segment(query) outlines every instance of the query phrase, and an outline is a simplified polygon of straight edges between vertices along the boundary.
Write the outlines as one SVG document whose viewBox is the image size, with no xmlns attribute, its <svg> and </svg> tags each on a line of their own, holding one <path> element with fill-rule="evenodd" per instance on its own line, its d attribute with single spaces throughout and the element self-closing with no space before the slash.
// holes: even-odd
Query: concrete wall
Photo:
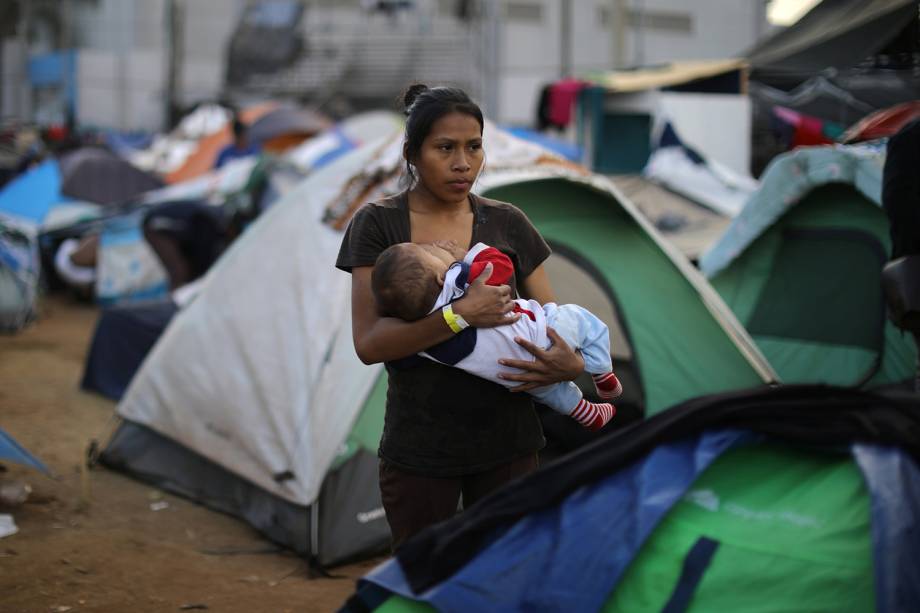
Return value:
<svg viewBox="0 0 920 613">
<path fill-rule="evenodd" d="M 22 86 L 26 79 L 23 63 L 22 50 L 18 40 L 10 38 L 2 41 L 2 66 L 0 66 L 0 117 L 19 117 L 29 102 L 26 98 Z"/>
<path fill-rule="evenodd" d="M 77 54 L 77 120 L 80 125 L 129 130 L 142 130 L 153 131 L 161 129 L 164 117 L 164 59 L 160 50 L 132 50 L 126 54 L 100 50 L 84 49 Z"/>
<path fill-rule="evenodd" d="M 192 0 L 183 3 L 183 24 L 180 75 L 177 85 L 177 102 L 182 106 L 205 100 L 213 100 L 222 91 L 225 74 L 224 58 L 229 40 L 236 25 L 243 3 L 239 0 Z"/>
<path fill-rule="evenodd" d="M 493 118 L 503 123 L 532 125 L 541 86 L 563 76 L 573 76 L 641 62 L 645 64 L 677 59 L 726 57 L 736 55 L 754 43 L 766 28 L 764 0 L 507 0 L 496 0 L 501 17 L 495 83 L 481 85 L 488 77 L 471 77 L 473 94 L 486 99 L 485 90 L 496 91 Z M 73 3 L 73 41 L 80 51 L 79 72 L 78 121 L 100 126 L 128 129 L 160 129 L 165 116 L 166 66 L 168 62 L 166 16 L 167 0 L 96 0 Z M 176 99 L 181 106 L 217 97 L 223 89 L 226 47 L 245 0 L 181 0 L 182 19 Z M 357 0 L 313 0 L 304 16 L 304 30 L 316 33 L 339 28 L 387 19 L 361 13 Z M 429 22 L 433 34 L 446 27 L 453 3 L 430 0 L 419 0 L 419 11 L 399 18 L 413 21 L 413 31 Z M 4 53 L 2 114 L 15 114 L 16 62 Z M 482 49 L 472 44 L 466 56 L 456 58 L 475 72 L 484 72 Z M 563 54 L 562 9 L 567 3 L 571 8 L 569 53 Z M 419 71 L 433 62 L 433 56 L 418 65 Z M 621 14 L 625 16 L 621 28 L 616 20 Z M 562 68 L 567 56 L 568 70 Z"/>
<path fill-rule="evenodd" d="M 627 0 L 627 22 L 625 48 L 625 64 L 651 64 L 678 59 L 714 59 L 740 56 L 761 37 L 767 28 L 765 2 L 761 0 L 728 1 L 722 0 L 695 0 L 688 2 L 669 0 Z"/>
<path fill-rule="evenodd" d="M 540 89 L 545 84 L 564 76 L 579 76 L 595 71 L 609 70 L 617 66 L 645 65 L 683 59 L 713 59 L 739 56 L 763 34 L 767 27 L 765 0 L 620 0 L 568 0 L 571 7 L 570 70 L 562 74 L 563 51 L 562 14 L 564 0 L 503 0 L 504 16 L 499 77 L 499 122 L 529 125 L 534 122 Z M 622 28 L 616 21 L 623 17 Z"/>
</svg>

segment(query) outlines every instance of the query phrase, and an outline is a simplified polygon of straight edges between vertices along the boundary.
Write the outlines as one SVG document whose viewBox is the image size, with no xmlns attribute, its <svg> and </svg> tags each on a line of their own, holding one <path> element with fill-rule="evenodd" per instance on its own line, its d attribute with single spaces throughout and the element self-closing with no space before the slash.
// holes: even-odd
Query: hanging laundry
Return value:
<svg viewBox="0 0 920 613">
<path fill-rule="evenodd" d="M 572 109 L 577 99 L 579 92 L 589 83 L 575 79 L 563 79 L 551 85 L 549 90 L 548 103 L 549 110 L 548 114 L 550 122 L 552 125 L 562 128 L 566 127 L 570 123 L 572 114 Z"/>
</svg>

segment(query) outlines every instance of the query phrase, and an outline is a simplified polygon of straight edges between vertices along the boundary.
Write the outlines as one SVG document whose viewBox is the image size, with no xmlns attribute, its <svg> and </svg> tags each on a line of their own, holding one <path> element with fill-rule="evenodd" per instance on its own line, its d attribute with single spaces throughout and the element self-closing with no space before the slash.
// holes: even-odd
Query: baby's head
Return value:
<svg viewBox="0 0 920 613">
<path fill-rule="evenodd" d="M 441 249 L 430 245 L 421 245 L 413 243 L 401 243 L 390 246 L 377 257 L 371 280 L 372 289 L 379 308 L 384 315 L 396 317 L 408 321 L 415 321 L 427 315 L 440 294 L 450 259 L 435 251 Z"/>
</svg>

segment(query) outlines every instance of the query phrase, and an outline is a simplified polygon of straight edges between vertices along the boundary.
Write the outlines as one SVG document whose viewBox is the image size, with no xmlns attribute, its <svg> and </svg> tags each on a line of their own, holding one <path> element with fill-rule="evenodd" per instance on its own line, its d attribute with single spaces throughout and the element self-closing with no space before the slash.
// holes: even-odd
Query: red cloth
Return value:
<svg viewBox="0 0 920 613">
<path fill-rule="evenodd" d="M 574 79 L 564 79 L 555 83 L 550 87 L 548 104 L 549 108 L 548 114 L 550 122 L 554 125 L 561 127 L 567 126 L 571 120 L 572 110 L 579 92 L 588 84 L 582 81 Z"/>
<path fill-rule="evenodd" d="M 826 136 L 823 129 L 824 122 L 820 119 L 802 114 L 799 123 L 796 127 L 792 144 L 792 148 L 803 146 L 811 146 L 831 144 L 834 142 Z"/>
<path fill-rule="evenodd" d="M 470 283 L 480 275 L 488 263 L 493 263 L 493 272 L 485 284 L 494 286 L 508 284 L 514 272 L 512 260 L 506 255 L 494 247 L 487 247 L 476 255 L 470 265 L 469 279 Z M 536 321 L 535 314 L 531 311 L 523 308 L 516 303 L 512 311 L 528 316 L 532 321 Z"/>
<path fill-rule="evenodd" d="M 478 253 L 470 264 L 470 270 L 468 279 L 469 283 L 476 279 L 488 263 L 492 262 L 493 266 L 492 274 L 485 284 L 496 286 L 508 284 L 514 272 L 513 263 L 509 257 L 494 247 L 487 247 Z"/>
</svg>

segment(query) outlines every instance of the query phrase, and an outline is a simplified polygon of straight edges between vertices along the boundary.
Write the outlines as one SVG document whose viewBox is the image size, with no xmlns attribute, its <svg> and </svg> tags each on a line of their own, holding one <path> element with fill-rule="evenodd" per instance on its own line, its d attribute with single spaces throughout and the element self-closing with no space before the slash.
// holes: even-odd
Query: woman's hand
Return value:
<svg viewBox="0 0 920 613">
<path fill-rule="evenodd" d="M 454 258 L 458 261 L 462 261 L 467 254 L 467 250 L 463 249 L 455 240 L 434 240 L 432 244 L 448 252 Z"/>
<path fill-rule="evenodd" d="M 580 354 L 571 348 L 555 330 L 548 326 L 547 335 L 552 342 L 551 346 L 545 350 L 522 338 L 516 338 L 515 341 L 535 357 L 534 361 L 507 359 L 500 359 L 499 364 L 525 371 L 518 373 L 499 373 L 499 377 L 505 380 L 521 382 L 523 384 L 510 389 L 514 392 L 524 392 L 555 383 L 573 380 L 579 376 L 584 368 L 584 361 Z"/>
<path fill-rule="evenodd" d="M 485 281 L 491 277 L 493 267 L 492 263 L 487 263 L 483 271 L 469 286 L 464 297 L 453 303 L 452 307 L 455 314 L 460 315 L 472 327 L 485 328 L 514 323 L 521 315 L 511 312 L 515 306 L 511 296 L 511 290 L 508 285 L 494 286 L 486 285 Z"/>
</svg>

